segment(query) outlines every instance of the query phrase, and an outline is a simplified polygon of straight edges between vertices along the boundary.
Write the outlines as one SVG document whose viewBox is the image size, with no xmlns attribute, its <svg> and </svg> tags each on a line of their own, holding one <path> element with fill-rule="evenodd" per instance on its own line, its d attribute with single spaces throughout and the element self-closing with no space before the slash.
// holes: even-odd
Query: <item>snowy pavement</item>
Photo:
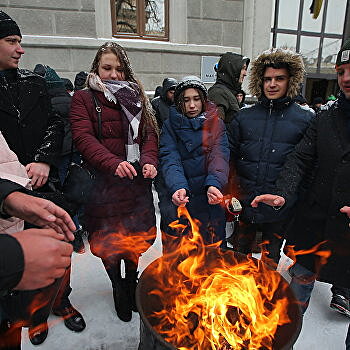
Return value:
<svg viewBox="0 0 350 350">
<path fill-rule="evenodd" d="M 91 254 L 88 248 L 86 253 L 82 255 L 74 253 L 72 267 L 72 279 L 71 284 L 73 288 L 70 299 L 72 303 L 83 315 L 87 324 L 86 329 L 81 333 L 74 333 L 67 329 L 60 318 L 52 315 L 49 319 L 50 327 L 48 337 L 42 345 L 34 346 L 29 341 L 26 328 L 22 333 L 23 341 L 22 350 L 29 350 L 74 350 L 137 350 L 139 338 L 139 317 L 137 313 L 133 313 L 132 321 L 128 323 L 120 321 L 115 313 L 111 285 L 107 275 L 100 260 Z M 331 295 L 329 285 L 322 283 L 316 283 L 309 308 L 304 318 L 303 328 L 293 350 L 345 350 L 345 338 L 350 319 L 338 313 L 329 307 Z M 140 259 L 140 272 L 144 269 L 148 264 L 161 255 L 161 244 L 159 236 L 155 243 Z M 280 265 L 286 261 L 281 259 Z M 156 216 L 159 222 L 159 215 Z"/>
</svg>

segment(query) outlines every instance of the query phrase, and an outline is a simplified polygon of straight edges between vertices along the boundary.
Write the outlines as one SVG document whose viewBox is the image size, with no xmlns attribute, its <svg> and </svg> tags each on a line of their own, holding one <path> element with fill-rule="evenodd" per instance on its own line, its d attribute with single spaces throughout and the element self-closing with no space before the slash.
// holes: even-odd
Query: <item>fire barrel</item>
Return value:
<svg viewBox="0 0 350 350">
<path fill-rule="evenodd" d="M 256 272 L 269 270 L 277 281 L 277 287 L 272 298 L 271 302 L 277 301 L 281 299 L 287 300 L 284 308 L 281 312 L 281 318 L 288 319 L 284 324 L 278 325 L 273 337 L 269 346 L 253 347 L 249 347 L 249 340 L 239 347 L 233 347 L 224 342 L 216 348 L 217 350 L 246 349 L 275 350 L 290 350 L 297 339 L 301 330 L 302 318 L 299 306 L 286 280 L 277 272 L 272 270 L 265 264 L 259 260 L 254 258 L 248 258 L 244 255 L 231 251 L 223 251 L 216 247 L 207 247 L 204 255 L 206 273 L 210 276 L 210 271 L 217 262 L 222 266 L 231 266 L 244 263 L 249 260 Z M 163 266 L 169 266 L 162 261 L 168 257 L 161 257 L 149 265 L 143 272 L 140 278 L 136 292 L 136 299 L 141 321 L 140 342 L 138 350 L 164 350 L 171 349 L 176 350 L 178 345 L 169 343 L 156 329 L 159 322 L 158 315 L 164 313 L 165 309 L 169 309 L 173 297 L 173 293 L 180 293 L 179 288 L 175 286 L 173 291 L 171 284 L 165 287 L 165 284 L 168 280 L 170 271 Z M 188 349 L 201 350 L 213 349 L 207 345 L 199 346 L 194 346 L 192 342 Z M 178 261 L 179 265 L 184 259 L 179 257 Z M 172 263 L 171 266 L 176 269 L 176 264 Z M 183 349 L 187 349 L 187 346 L 180 345 Z M 192 324 L 199 324 L 192 320 Z"/>
</svg>

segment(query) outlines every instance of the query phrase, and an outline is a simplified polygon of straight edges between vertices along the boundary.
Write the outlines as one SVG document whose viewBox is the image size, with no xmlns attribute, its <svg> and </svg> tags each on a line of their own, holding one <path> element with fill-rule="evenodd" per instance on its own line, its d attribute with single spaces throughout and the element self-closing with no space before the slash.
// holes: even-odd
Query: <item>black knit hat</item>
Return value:
<svg viewBox="0 0 350 350">
<path fill-rule="evenodd" d="M 350 63 L 350 38 L 348 38 L 344 43 L 339 52 L 338 53 L 336 63 L 336 67 L 338 67 L 341 65 Z"/>
<path fill-rule="evenodd" d="M 16 22 L 9 16 L 4 12 L 0 10 L 0 39 L 12 35 L 17 35 L 21 37 L 22 37 L 20 30 Z"/>
<path fill-rule="evenodd" d="M 181 81 L 176 87 L 175 89 L 174 98 L 175 105 L 179 104 L 178 103 L 178 100 L 181 93 L 183 91 L 189 88 L 200 89 L 203 93 L 206 100 L 208 95 L 207 89 L 202 81 L 196 76 L 185 76 Z"/>
</svg>

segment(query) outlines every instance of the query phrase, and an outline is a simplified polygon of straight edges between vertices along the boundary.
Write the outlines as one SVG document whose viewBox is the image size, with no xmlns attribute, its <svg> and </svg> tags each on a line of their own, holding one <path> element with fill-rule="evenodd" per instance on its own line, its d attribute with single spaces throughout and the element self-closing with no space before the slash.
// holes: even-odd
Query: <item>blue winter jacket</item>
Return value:
<svg viewBox="0 0 350 350">
<path fill-rule="evenodd" d="M 252 208 L 249 203 L 257 195 L 268 193 L 274 193 L 275 189 L 274 184 L 282 168 L 287 156 L 301 139 L 313 117 L 313 113 L 302 108 L 287 97 L 276 100 L 269 100 L 262 96 L 260 101 L 252 107 L 241 109 L 236 117 L 232 122 L 229 129 L 229 139 L 231 154 L 236 169 L 237 195 L 241 200 L 243 205 L 242 220 L 254 223 L 266 223 L 279 221 L 287 218 L 290 213 L 290 208 L 294 204 L 292 200 L 289 206 L 285 205 L 279 211 L 260 202 L 258 208 Z"/>
<path fill-rule="evenodd" d="M 206 194 L 208 186 L 214 186 L 221 190 L 227 183 L 229 167 L 229 147 L 224 124 L 214 112 L 214 106 L 209 105 L 209 110 L 197 117 L 193 118 L 188 118 L 177 111 L 175 107 L 171 107 L 169 119 L 165 121 L 160 138 L 160 160 L 161 168 L 168 190 L 171 195 L 179 189 L 184 188 L 188 190 L 192 196 Z"/>
</svg>

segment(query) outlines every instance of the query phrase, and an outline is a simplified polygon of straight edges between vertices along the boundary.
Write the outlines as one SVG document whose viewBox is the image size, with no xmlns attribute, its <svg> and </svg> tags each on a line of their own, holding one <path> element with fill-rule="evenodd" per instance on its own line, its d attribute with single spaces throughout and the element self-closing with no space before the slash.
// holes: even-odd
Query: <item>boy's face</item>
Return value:
<svg viewBox="0 0 350 350">
<path fill-rule="evenodd" d="M 337 72 L 338 80 L 338 84 L 340 88 L 343 92 L 346 98 L 349 99 L 350 99 L 350 63 L 348 64 L 344 64 L 336 68 Z"/>
</svg>

